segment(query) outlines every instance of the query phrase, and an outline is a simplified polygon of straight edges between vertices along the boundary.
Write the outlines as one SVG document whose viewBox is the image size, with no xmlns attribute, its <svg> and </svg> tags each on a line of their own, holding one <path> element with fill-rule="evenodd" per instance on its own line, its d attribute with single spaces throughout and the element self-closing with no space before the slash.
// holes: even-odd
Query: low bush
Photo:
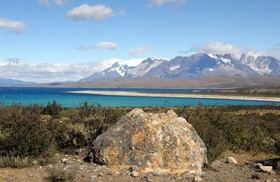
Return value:
<svg viewBox="0 0 280 182">
<path fill-rule="evenodd" d="M 48 103 L 48 104 L 43 110 L 43 114 L 50 115 L 55 118 L 58 118 L 60 113 L 62 110 L 62 106 L 55 101 L 54 101 L 50 103 Z"/>
<path fill-rule="evenodd" d="M 199 135 L 204 141 L 208 149 L 208 159 L 210 162 L 217 158 L 222 153 L 227 150 L 237 151 L 247 151 L 256 153 L 259 152 L 271 152 L 269 153 L 277 152 L 277 144 L 272 141 L 277 141 L 277 136 L 280 129 L 280 121 L 279 116 L 277 116 L 272 113 L 264 115 L 252 114 L 248 111 L 247 113 L 241 115 L 237 114 L 237 110 L 235 106 L 204 106 L 200 105 L 195 107 L 186 107 L 177 110 L 178 114 L 186 119 L 196 130 Z M 236 112 L 227 112 L 233 108 Z"/>
<path fill-rule="evenodd" d="M 4 107 L 5 114 L 0 115 L 0 155 L 7 165 L 9 163 L 13 166 L 12 162 L 17 163 L 22 160 L 30 159 L 27 161 L 36 160 L 42 163 L 47 162 L 53 155 L 55 151 L 55 144 L 53 136 L 48 127 L 46 123 L 40 122 L 39 113 L 33 109 L 26 107 L 17 106 L 13 106 L 8 109 Z"/>
<path fill-rule="evenodd" d="M 22 168 L 30 166 L 34 164 L 34 159 L 32 159 L 28 157 L 22 157 L 16 156 L 18 157 L 12 156 L 4 156 L 0 157 L 0 167 L 7 167 Z"/>
<path fill-rule="evenodd" d="M 99 105 L 92 105 L 88 103 L 86 103 L 80 107 L 80 114 L 81 120 L 85 125 L 86 131 L 89 137 L 89 145 L 91 145 L 92 141 L 99 135 L 104 132 L 112 125 L 117 122 L 120 118 L 126 114 L 127 112 L 123 110 L 118 110 L 110 108 L 103 107 Z"/>
<path fill-rule="evenodd" d="M 77 149 L 82 148 L 91 148 L 92 141 L 120 119 L 124 115 L 132 109 L 130 108 L 115 108 L 103 107 L 86 103 L 77 108 L 63 108 L 55 102 L 53 102 L 44 107 L 38 105 L 26 106 L 14 105 L 6 107 L 0 104 L 0 166 L 23 167 L 32 164 L 34 160 L 40 163 L 44 163 L 51 159 L 56 151 L 71 154 Z M 240 151 L 259 152 L 280 153 L 280 106 L 206 106 L 200 105 L 198 106 L 180 107 L 174 108 L 178 114 L 186 119 L 196 130 L 199 135 L 204 141 L 208 149 L 208 158 L 210 162 L 214 160 L 222 154 L 225 150 Z M 145 111 L 150 112 L 163 112 L 170 108 L 156 107 L 144 107 Z"/>
<path fill-rule="evenodd" d="M 50 168 L 48 171 L 48 172 L 50 176 L 49 178 L 51 182 L 69 182 L 74 181 L 76 174 L 71 170 L 59 169 L 61 168 L 56 167 L 54 168 Z"/>
</svg>

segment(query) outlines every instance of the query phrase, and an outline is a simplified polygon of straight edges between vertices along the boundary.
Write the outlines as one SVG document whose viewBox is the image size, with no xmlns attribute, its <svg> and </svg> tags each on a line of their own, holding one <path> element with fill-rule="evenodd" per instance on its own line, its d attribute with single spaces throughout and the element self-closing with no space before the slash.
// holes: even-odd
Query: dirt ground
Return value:
<svg viewBox="0 0 280 182">
<path fill-rule="evenodd" d="M 37 182 L 44 181 L 46 182 L 51 181 L 50 170 L 51 168 L 64 170 L 70 173 L 75 179 L 70 181 L 82 182 L 109 181 L 119 182 L 132 181 L 161 181 L 194 181 L 193 177 L 186 175 L 174 176 L 170 174 L 165 175 L 155 174 L 141 174 L 137 177 L 133 177 L 127 174 L 127 172 L 119 172 L 113 169 L 110 169 L 104 166 L 100 166 L 95 164 L 86 163 L 82 161 L 83 156 L 57 156 L 57 163 L 45 166 L 39 166 L 21 169 L 7 168 L 0 168 L 0 182 Z M 234 154 L 230 152 L 227 152 L 220 158 L 213 162 L 210 168 L 205 169 L 205 173 L 202 177 L 202 181 L 219 182 L 248 182 L 246 181 L 280 182 L 280 173 L 272 174 L 264 173 L 252 167 L 252 161 L 274 158 L 279 156 L 268 155 L 264 154 L 255 155 L 247 154 Z M 232 156 L 238 161 L 238 165 L 226 163 L 226 159 L 228 156 Z M 252 175 L 256 177 L 256 176 L 260 179 L 252 179 Z"/>
</svg>

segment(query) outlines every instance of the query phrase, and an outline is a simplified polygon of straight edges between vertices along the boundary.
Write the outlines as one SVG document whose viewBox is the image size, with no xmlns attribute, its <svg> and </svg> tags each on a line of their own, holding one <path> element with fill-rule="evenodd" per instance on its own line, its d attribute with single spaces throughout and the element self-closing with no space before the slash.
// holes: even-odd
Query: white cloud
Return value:
<svg viewBox="0 0 280 182">
<path fill-rule="evenodd" d="M 54 0 L 54 3 L 61 6 L 67 4 L 69 2 L 66 0 Z"/>
<path fill-rule="evenodd" d="M 200 47 L 194 47 L 193 49 L 199 52 L 215 54 L 231 54 L 235 56 L 236 57 L 240 57 L 244 52 L 244 50 L 239 46 L 225 43 L 221 42 L 211 42 L 213 43 L 208 43 Z"/>
<path fill-rule="evenodd" d="M 7 29 L 11 30 L 17 33 L 20 33 L 25 29 L 26 25 L 24 22 L 20 21 L 15 21 L 2 18 L 0 18 L 0 28 Z"/>
<path fill-rule="evenodd" d="M 280 48 L 276 43 L 275 47 L 266 51 L 258 51 L 253 49 L 247 48 L 242 47 L 237 45 L 221 42 L 211 42 L 213 43 L 208 43 L 201 46 L 196 46 L 191 49 L 190 48 L 190 52 L 195 52 L 213 54 L 230 54 L 234 56 L 234 57 L 238 59 L 240 58 L 242 54 L 244 54 L 256 57 L 261 56 L 270 56 L 274 57 L 279 60 L 280 60 Z M 188 51 L 184 52 L 187 53 L 187 52 Z"/>
<path fill-rule="evenodd" d="M 105 41 L 103 42 L 97 43 L 97 44 L 93 46 L 91 45 L 85 46 L 81 46 L 77 48 L 82 51 L 87 51 L 95 49 L 102 49 L 113 50 L 117 49 L 118 45 L 116 44 L 118 43 Z"/>
<path fill-rule="evenodd" d="M 181 4 L 186 2 L 188 0 L 149 0 L 150 5 L 155 6 L 160 6 L 167 3 L 172 3 Z"/>
<path fill-rule="evenodd" d="M 106 42 L 101 42 L 95 45 L 97 46 L 95 46 L 96 48 L 105 49 L 113 50 L 117 49 L 117 44 L 113 42 L 109 42 L 105 41 Z"/>
<path fill-rule="evenodd" d="M 39 4 L 46 6 L 48 6 L 52 4 L 53 4 L 57 5 L 62 6 L 68 3 L 68 0 L 38 0 Z"/>
<path fill-rule="evenodd" d="M 101 71 L 111 66 L 113 63 L 118 62 L 122 64 L 127 64 L 130 66 L 134 66 L 139 64 L 143 59 L 131 59 L 125 60 L 117 58 L 113 58 L 96 62 L 85 63 L 77 64 L 52 64 L 48 63 L 36 64 L 30 64 L 21 62 L 18 58 L 14 58 L 12 59 L 0 60 L 0 78 L 9 78 L 21 80 L 25 81 L 45 83 L 52 82 L 72 81 L 76 81 L 89 76 L 94 73 Z"/>
<path fill-rule="evenodd" d="M 140 64 L 145 58 L 136 58 L 124 60 L 125 59 L 116 58 L 113 58 L 103 61 L 103 65 L 105 65 L 105 67 L 109 67 L 113 64 L 117 62 L 121 64 L 127 65 L 130 66 L 136 66 Z"/>
<path fill-rule="evenodd" d="M 101 4 L 95 5 L 94 5 L 83 4 L 78 7 L 76 7 L 69 11 L 66 15 L 68 17 L 72 19 L 73 20 L 90 20 L 88 19 L 100 20 L 115 16 L 114 10 L 112 8 Z"/>
<path fill-rule="evenodd" d="M 128 54 L 133 57 L 137 57 L 141 54 L 145 52 L 151 51 L 150 50 L 150 48 L 146 47 L 138 47 L 140 48 L 136 48 L 129 51 Z"/>
<path fill-rule="evenodd" d="M 211 42 L 213 43 L 208 43 L 200 47 L 193 47 L 192 50 L 198 52 L 202 53 L 217 54 L 230 54 L 239 59 L 242 54 L 252 55 L 253 56 L 257 56 L 264 55 L 264 53 L 252 49 L 244 48 L 240 46 L 226 43 L 222 42 Z"/>
<path fill-rule="evenodd" d="M 80 46 L 76 49 L 78 49 L 82 51 L 87 51 L 95 49 L 97 47 L 90 45 L 82 45 L 84 46 Z"/>
</svg>

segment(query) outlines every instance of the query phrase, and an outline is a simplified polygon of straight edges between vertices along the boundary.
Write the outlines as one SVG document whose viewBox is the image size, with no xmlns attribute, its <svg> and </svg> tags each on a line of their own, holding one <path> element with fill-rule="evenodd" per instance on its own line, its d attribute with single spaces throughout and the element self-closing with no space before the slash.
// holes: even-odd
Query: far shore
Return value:
<svg viewBox="0 0 280 182">
<path fill-rule="evenodd" d="M 122 96 L 151 97 L 158 97 L 177 98 L 189 98 L 208 99 L 221 99 L 240 100 L 260 101 L 280 102 L 280 98 L 272 97 L 268 97 L 248 96 L 235 96 L 221 95 L 217 95 L 197 94 L 192 94 L 169 93 L 150 93 L 121 91 L 93 91 L 87 90 L 85 91 L 69 91 L 66 93 L 81 94 L 99 95 L 112 96 Z"/>
</svg>

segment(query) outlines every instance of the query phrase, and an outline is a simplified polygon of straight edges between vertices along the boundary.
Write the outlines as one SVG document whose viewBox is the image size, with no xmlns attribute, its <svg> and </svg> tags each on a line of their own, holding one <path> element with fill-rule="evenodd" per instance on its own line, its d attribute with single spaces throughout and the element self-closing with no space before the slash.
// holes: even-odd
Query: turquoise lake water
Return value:
<svg viewBox="0 0 280 182">
<path fill-rule="evenodd" d="M 100 104 L 104 106 L 172 106 L 195 105 L 201 104 L 208 105 L 280 105 L 280 102 L 254 101 L 233 100 L 223 99 L 210 99 L 176 98 L 150 97 L 145 97 L 111 96 L 91 95 L 77 94 L 65 93 L 68 91 L 92 90 L 123 91 L 134 91 L 157 92 L 184 92 L 193 91 L 190 89 L 138 89 L 126 88 L 110 89 L 102 88 L 104 89 L 74 88 L 0 88 L 0 101 L 6 105 L 15 104 L 29 105 L 32 104 L 38 104 L 45 105 L 49 102 L 56 101 L 60 104 L 65 107 L 76 107 L 80 105 L 85 102 L 90 102 L 94 104 Z"/>
</svg>

